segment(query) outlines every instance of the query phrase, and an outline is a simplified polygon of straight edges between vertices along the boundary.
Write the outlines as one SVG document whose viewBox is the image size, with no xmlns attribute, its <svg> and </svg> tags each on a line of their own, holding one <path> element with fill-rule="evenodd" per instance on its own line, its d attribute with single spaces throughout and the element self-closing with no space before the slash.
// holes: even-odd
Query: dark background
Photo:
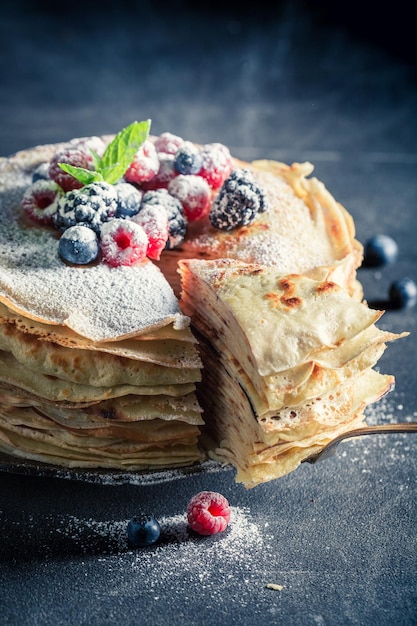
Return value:
<svg viewBox="0 0 417 626">
<path fill-rule="evenodd" d="M 379 270 L 360 269 L 367 300 L 385 302 L 390 281 L 407 275 L 416 280 L 417 126 L 416 44 L 410 3 L 303 1 L 257 2 L 244 7 L 239 2 L 177 2 L 3 2 L 0 9 L 0 156 L 32 146 L 87 135 L 113 133 L 135 120 L 151 118 L 153 134 L 168 131 L 199 142 L 222 141 L 243 159 L 272 158 L 287 162 L 309 160 L 315 164 L 315 173 L 354 216 L 360 241 L 380 232 L 394 236 L 401 252 L 395 265 Z M 304 465 L 287 477 L 248 491 L 235 483 L 233 470 L 207 467 L 200 473 L 127 485 L 90 484 L 53 477 L 0 474 L 0 624 L 21 626 L 167 624 L 208 625 L 228 624 L 351 625 L 417 625 L 417 551 L 416 520 L 417 436 L 388 435 L 352 440 L 341 445 L 336 456 L 315 466 Z M 368 413 L 369 423 L 416 420 L 416 308 L 404 311 L 387 311 L 379 325 L 395 332 L 411 331 L 410 337 L 389 345 L 379 365 L 381 371 L 396 374 L 396 389 Z M 235 521 L 225 535 L 202 540 L 187 534 L 182 517 L 190 496 L 202 489 L 218 490 L 230 499 Z M 139 553 L 127 549 L 124 531 L 127 520 L 139 510 L 152 511 L 165 523 L 159 545 Z M 280 592 L 265 587 L 270 582 L 284 586 Z"/>
</svg>

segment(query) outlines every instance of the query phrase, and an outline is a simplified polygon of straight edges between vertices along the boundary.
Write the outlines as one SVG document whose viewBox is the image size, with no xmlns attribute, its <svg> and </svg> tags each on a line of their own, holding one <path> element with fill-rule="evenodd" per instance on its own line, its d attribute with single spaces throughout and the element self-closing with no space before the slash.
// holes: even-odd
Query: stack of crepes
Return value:
<svg viewBox="0 0 417 626">
<path fill-rule="evenodd" d="M 212 457 L 237 467 L 237 480 L 249 487 L 287 474 L 339 434 L 364 425 L 366 406 L 382 397 L 394 384 L 394 376 L 381 374 L 373 369 L 389 341 L 408 334 L 396 335 L 378 329 L 375 325 L 383 312 L 372 310 L 362 300 L 362 288 L 355 273 L 362 260 L 362 247 L 356 239 L 353 219 L 318 179 L 305 177 L 313 171 L 310 163 L 289 165 L 262 160 L 249 166 L 254 177 L 266 192 L 270 208 L 249 226 L 234 233 L 215 233 L 204 225 L 193 239 L 183 244 L 183 260 L 179 262 L 182 285 L 182 308 L 197 329 L 204 367 L 199 399 L 204 409 L 206 446 Z"/>
<path fill-rule="evenodd" d="M 87 268 L 66 265 L 59 260 L 50 230 L 26 225 L 20 209 L 20 200 L 35 167 L 50 157 L 51 147 L 26 152 L 0 162 L 0 450 L 19 457 L 66 467 L 109 468 L 124 470 L 156 469 L 188 465 L 201 459 L 197 441 L 202 418 L 195 394 L 195 384 L 200 378 L 201 363 L 187 317 L 179 309 L 177 298 L 158 268 L 150 261 L 129 267 L 111 268 L 103 263 Z"/>
</svg>

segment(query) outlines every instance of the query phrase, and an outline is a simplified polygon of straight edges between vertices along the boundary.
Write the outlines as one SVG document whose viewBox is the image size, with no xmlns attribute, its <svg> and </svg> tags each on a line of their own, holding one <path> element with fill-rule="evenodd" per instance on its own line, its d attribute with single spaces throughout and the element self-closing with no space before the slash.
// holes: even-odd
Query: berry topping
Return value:
<svg viewBox="0 0 417 626">
<path fill-rule="evenodd" d="M 32 177 L 32 182 L 36 182 L 38 180 L 47 180 L 50 178 L 49 175 L 49 167 L 50 165 L 47 161 L 46 163 L 42 163 L 38 166 L 36 168 L 33 172 Z"/>
<path fill-rule="evenodd" d="M 202 166 L 198 174 L 203 177 L 213 189 L 218 189 L 230 174 L 233 168 L 233 160 L 228 148 L 222 144 L 219 143 L 205 144 L 200 152 L 202 160 Z"/>
<path fill-rule="evenodd" d="M 133 184 L 120 182 L 114 186 L 117 196 L 117 208 L 115 217 L 125 218 L 135 215 L 139 212 L 143 193 L 137 189 Z"/>
<path fill-rule="evenodd" d="M 49 225 L 53 224 L 53 218 L 56 213 L 59 199 L 63 197 L 64 193 L 59 185 L 52 180 L 38 179 L 26 190 L 22 200 L 22 207 L 28 217 L 40 224 Z"/>
<path fill-rule="evenodd" d="M 412 279 L 405 277 L 392 283 L 389 290 L 389 295 L 392 305 L 396 308 L 401 309 L 414 307 L 417 303 L 417 285 Z"/>
<path fill-rule="evenodd" d="M 248 170 L 240 169 L 233 171 L 229 177 L 223 184 L 217 196 L 213 202 L 209 215 L 212 225 L 216 228 L 223 230 L 231 230 L 238 227 L 248 225 L 254 220 L 258 213 L 264 212 L 267 208 L 265 196 L 263 192 L 253 179 L 251 174 Z"/>
<path fill-rule="evenodd" d="M 187 517 L 189 525 L 191 529 L 202 535 L 212 535 L 225 530 L 229 524 L 230 518 L 230 510 L 228 500 L 218 492 L 202 491 L 191 498 L 187 508 Z"/>
<path fill-rule="evenodd" d="M 154 145 L 148 138 L 136 153 L 130 165 L 127 169 L 124 176 L 127 182 L 135 183 L 139 184 L 143 182 L 151 180 L 159 171 L 159 159 Z"/>
<path fill-rule="evenodd" d="M 159 161 L 159 169 L 156 175 L 148 181 L 141 183 L 141 189 L 146 190 L 154 190 L 168 187 L 169 182 L 178 175 L 178 174 L 174 167 L 174 155 L 166 153 L 158 153 Z"/>
<path fill-rule="evenodd" d="M 99 246 L 96 233 L 89 227 L 82 225 L 77 225 L 69 228 L 61 235 L 58 247 L 58 252 L 63 260 L 70 263 L 80 265 L 84 265 L 93 261 L 97 258 L 99 251 Z"/>
<path fill-rule="evenodd" d="M 169 234 L 166 248 L 171 249 L 181 244 L 184 239 L 187 228 L 187 219 L 184 214 L 182 203 L 165 189 L 157 189 L 159 190 L 147 191 L 144 195 L 142 201 L 142 207 L 148 204 L 159 205 L 166 210 L 168 218 L 168 230 Z"/>
<path fill-rule="evenodd" d="M 185 215 L 189 221 L 197 220 L 205 216 L 210 211 L 211 190 L 206 180 L 196 175 L 179 175 L 171 181 L 168 186 L 168 191 L 181 202 Z"/>
<path fill-rule="evenodd" d="M 164 153 L 174 155 L 181 146 L 183 144 L 184 140 L 180 137 L 168 132 L 164 132 L 156 138 L 154 143 L 157 153 Z"/>
<path fill-rule="evenodd" d="M 367 240 L 364 245 L 364 266 L 371 267 L 375 267 L 387 265 L 393 263 L 397 259 L 398 253 L 398 246 L 394 239 L 386 235 L 381 234 L 373 237 Z"/>
<path fill-rule="evenodd" d="M 115 186 L 109 184 L 105 182 L 95 182 L 84 186 L 80 189 L 75 189 L 67 193 L 59 200 L 57 210 L 54 216 L 54 223 L 57 228 L 64 229 L 77 224 L 82 223 L 91 227 L 97 232 L 99 232 L 101 224 L 112 218 L 116 214 L 117 208 L 117 195 Z"/>
<path fill-rule="evenodd" d="M 162 251 L 165 249 L 168 238 L 168 218 L 166 210 L 162 207 L 157 205 L 148 204 L 145 205 L 134 219 L 134 222 L 142 226 L 148 238 L 147 256 L 152 259 L 159 260 Z"/>
<path fill-rule="evenodd" d="M 68 149 L 56 153 L 51 160 L 49 168 L 49 177 L 62 187 L 63 191 L 69 191 L 75 189 L 79 189 L 82 187 L 82 183 L 73 176 L 62 169 L 59 164 L 64 163 L 72 166 L 91 170 L 93 166 L 92 162 L 92 158 L 85 150 L 78 148 L 66 148 Z"/>
<path fill-rule="evenodd" d="M 148 244 L 148 238 L 143 228 L 138 224 L 130 220 L 117 218 L 103 224 L 101 228 L 101 249 L 104 260 L 113 267 L 124 266 L 129 266 L 144 260 L 146 256 Z"/>
<path fill-rule="evenodd" d="M 91 136 L 93 137 L 88 137 L 72 139 L 69 143 L 69 147 L 73 148 L 77 148 L 89 154 L 91 149 L 99 155 L 99 156 L 103 156 L 106 148 L 106 145 L 103 139 L 97 136 Z"/>
<path fill-rule="evenodd" d="M 174 166 L 177 172 L 181 174 L 197 174 L 200 170 L 203 164 L 202 157 L 198 148 L 191 142 L 185 141 L 178 150 L 175 155 L 175 159 Z"/>
<path fill-rule="evenodd" d="M 150 515 L 141 514 L 132 518 L 129 522 L 127 528 L 127 532 L 128 542 L 130 546 L 135 548 L 139 547 L 143 547 L 154 544 L 159 539 L 161 530 L 160 525 L 156 518 Z"/>
</svg>

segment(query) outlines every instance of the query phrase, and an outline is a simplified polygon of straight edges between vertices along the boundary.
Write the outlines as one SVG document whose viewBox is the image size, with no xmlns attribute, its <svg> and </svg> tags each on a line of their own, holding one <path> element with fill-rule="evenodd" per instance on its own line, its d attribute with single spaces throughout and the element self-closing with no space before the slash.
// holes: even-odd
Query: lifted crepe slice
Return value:
<svg viewBox="0 0 417 626">
<path fill-rule="evenodd" d="M 364 409 L 388 391 L 393 383 L 393 377 L 380 374 L 372 369 L 385 348 L 385 343 L 403 336 L 380 331 L 374 326 L 382 312 L 373 311 L 350 296 L 346 291 L 323 275 L 320 280 L 296 274 L 284 276 L 274 268 L 225 259 L 216 261 L 186 260 L 179 263 L 183 286 L 182 305 L 201 335 L 202 356 L 204 364 L 203 380 L 199 397 L 204 409 L 207 432 L 215 441 L 212 456 L 233 464 L 238 469 L 237 478 L 248 487 L 284 475 L 339 433 L 351 430 L 364 421 Z"/>
</svg>

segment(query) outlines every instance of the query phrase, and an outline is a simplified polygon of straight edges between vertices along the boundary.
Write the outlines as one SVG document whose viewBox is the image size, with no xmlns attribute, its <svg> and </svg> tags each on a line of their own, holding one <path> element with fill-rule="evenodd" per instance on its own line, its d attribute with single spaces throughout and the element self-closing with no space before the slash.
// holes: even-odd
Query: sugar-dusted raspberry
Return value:
<svg viewBox="0 0 417 626">
<path fill-rule="evenodd" d="M 73 189 L 79 189 L 84 185 L 71 175 L 63 171 L 58 163 L 63 163 L 86 169 L 93 169 L 92 157 L 84 150 L 77 147 L 73 147 L 58 152 L 51 158 L 49 169 L 49 177 L 53 180 L 65 191 L 69 191 Z"/>
<path fill-rule="evenodd" d="M 142 207 L 148 204 L 158 205 L 166 210 L 168 217 L 168 226 L 169 234 L 166 248 L 171 249 L 176 247 L 181 244 L 184 239 L 186 233 L 188 221 L 184 213 L 181 202 L 167 191 L 167 189 L 159 189 L 155 190 L 147 191 L 142 198 Z"/>
<path fill-rule="evenodd" d="M 138 214 L 133 219 L 134 222 L 142 226 L 147 235 L 148 239 L 147 256 L 152 259 L 159 260 L 162 251 L 165 249 L 169 234 L 168 229 L 168 218 L 167 211 L 159 205 L 145 204 Z"/>
<path fill-rule="evenodd" d="M 80 223 L 88 225 L 94 230 L 98 232 L 102 223 L 114 217 L 117 210 L 117 194 L 114 186 L 102 181 L 88 184 L 80 189 L 75 189 L 68 192 L 58 200 L 57 210 L 53 218 L 54 226 L 62 230 Z"/>
<path fill-rule="evenodd" d="M 159 163 L 159 168 L 156 175 L 148 181 L 145 181 L 140 184 L 140 188 L 145 191 L 160 189 L 166 189 L 170 181 L 178 175 L 178 173 L 175 169 L 174 164 L 174 155 L 166 153 L 158 153 Z"/>
<path fill-rule="evenodd" d="M 114 186 L 117 196 L 117 210 L 115 216 L 123 218 L 135 216 L 139 212 L 143 193 L 130 183 L 120 182 Z"/>
<path fill-rule="evenodd" d="M 60 198 L 64 196 L 62 188 L 55 182 L 49 179 L 39 179 L 30 185 L 24 194 L 22 201 L 22 207 L 28 217 L 40 224 L 47 225 L 52 225 L 54 216 L 57 212 L 58 202 Z"/>
<path fill-rule="evenodd" d="M 258 214 L 267 210 L 267 203 L 265 195 L 263 191 L 257 184 L 248 170 L 242 169 L 235 169 L 230 175 L 223 184 L 218 194 L 212 203 L 209 216 L 211 224 L 218 229 L 227 231 L 250 224 Z"/>
<path fill-rule="evenodd" d="M 102 225 L 100 234 L 101 244 L 101 251 L 104 259 L 111 267 L 125 266 L 129 266 L 144 260 L 147 253 L 148 239 L 143 227 L 128 219 L 116 218 L 107 222 Z"/>
<path fill-rule="evenodd" d="M 190 528 L 201 535 L 212 535 L 225 530 L 229 523 L 231 514 L 228 501 L 222 494 L 216 492 L 206 491 L 202 491 L 193 496 L 189 502 L 187 509 L 187 517 Z"/>
<path fill-rule="evenodd" d="M 201 150 L 202 166 L 198 174 L 203 177 L 213 189 L 219 188 L 229 175 L 233 168 L 233 160 L 229 150 L 225 145 L 218 143 L 213 143 L 209 144 L 205 144 Z"/>
<path fill-rule="evenodd" d="M 185 215 L 189 221 L 195 221 L 207 215 L 210 209 L 211 194 L 211 190 L 206 180 L 197 175 L 179 175 L 172 180 L 168 186 L 168 191 L 181 202 Z"/>
<path fill-rule="evenodd" d="M 72 139 L 68 145 L 72 148 L 77 148 L 83 151 L 87 154 L 91 154 L 90 149 L 97 153 L 99 156 L 103 156 L 106 148 L 106 144 L 104 140 L 100 137 L 96 136 L 87 137 Z"/>
<path fill-rule="evenodd" d="M 174 155 L 177 151 L 179 147 L 183 144 L 184 140 L 178 136 L 168 132 L 164 132 L 156 138 L 154 144 L 156 149 L 158 153 L 164 153 Z"/>
<path fill-rule="evenodd" d="M 159 168 L 159 158 L 154 144 L 148 139 L 143 144 L 136 154 L 131 164 L 125 173 L 124 177 L 127 182 L 139 184 L 143 182 L 151 180 L 158 172 Z"/>
</svg>

